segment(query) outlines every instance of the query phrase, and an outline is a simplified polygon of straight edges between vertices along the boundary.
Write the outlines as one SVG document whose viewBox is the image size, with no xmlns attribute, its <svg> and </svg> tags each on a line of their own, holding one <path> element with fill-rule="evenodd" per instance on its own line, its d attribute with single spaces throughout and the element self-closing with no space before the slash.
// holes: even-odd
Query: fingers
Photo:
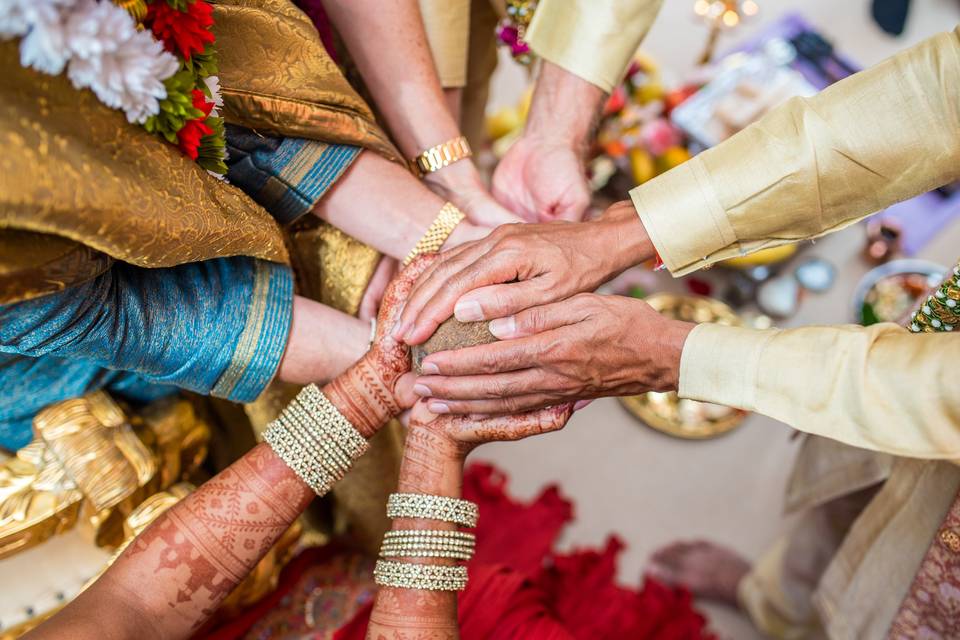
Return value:
<svg viewBox="0 0 960 640">
<path fill-rule="evenodd" d="M 572 412 L 572 403 L 565 404 L 513 415 L 482 417 L 471 416 L 458 419 L 456 425 L 458 441 L 477 443 L 492 441 L 510 441 L 559 430 L 567 423 Z"/>
<path fill-rule="evenodd" d="M 404 303 L 408 298 L 418 277 L 438 259 L 437 254 L 421 255 L 413 261 L 394 278 L 387 287 L 380 305 L 380 311 L 378 315 L 377 340 L 381 340 L 391 328 L 396 324 L 404 307 Z"/>
<path fill-rule="evenodd" d="M 523 309 L 514 315 L 504 314 L 489 322 L 489 331 L 500 340 L 504 340 L 530 336 L 575 323 L 583 320 L 584 314 L 576 299 L 567 301 L 533 306 L 536 302 L 525 305 L 530 308 Z M 527 299 L 535 298 L 531 293 Z M 489 286 L 483 290 L 494 288 Z"/>
<path fill-rule="evenodd" d="M 398 405 L 403 409 L 408 409 L 414 405 L 421 396 L 414 391 L 414 385 L 416 378 L 416 374 L 412 372 L 407 372 L 398 379 L 394 389 L 394 396 Z"/>
<path fill-rule="evenodd" d="M 460 297 L 471 290 L 488 285 L 507 282 L 517 277 L 517 257 L 493 251 L 486 255 L 474 256 L 472 252 L 465 252 L 446 265 L 442 266 L 432 273 L 428 282 L 412 296 L 404 317 L 410 319 L 412 323 L 405 332 L 403 339 L 409 344 L 418 344 L 429 338 L 440 324 L 452 315 L 464 322 L 483 320 L 483 310 L 475 303 L 457 304 Z"/>
<path fill-rule="evenodd" d="M 442 415 L 446 414 L 461 415 L 473 414 L 492 415 L 509 415 L 536 410 L 556 405 L 557 401 L 556 395 L 544 394 L 529 394 L 531 395 L 514 396 L 494 399 L 472 400 L 451 400 L 431 398 L 426 401 L 427 408 L 430 412 Z"/>
<path fill-rule="evenodd" d="M 463 266 L 482 256 L 487 249 L 484 240 L 466 243 L 442 253 L 438 257 L 420 276 L 409 293 L 406 304 L 396 326 L 392 328 L 392 333 L 397 340 L 403 339 L 420 315 L 422 308 L 433 296 L 452 274 L 460 270 Z M 413 341 L 409 344 L 418 344 Z"/>
<path fill-rule="evenodd" d="M 414 391 L 421 396 L 435 399 L 458 400 L 496 399 L 545 392 L 547 387 L 559 385 L 559 381 L 548 380 L 540 369 L 525 369 L 492 375 L 444 377 L 438 376 L 425 376 L 417 379 Z"/>
<path fill-rule="evenodd" d="M 548 333 L 535 336 L 468 347 L 453 351 L 445 351 L 432 354 L 424 359 L 423 369 L 433 375 L 458 376 L 499 373 L 537 367 L 542 356 L 552 348 L 553 337 Z"/>
</svg>

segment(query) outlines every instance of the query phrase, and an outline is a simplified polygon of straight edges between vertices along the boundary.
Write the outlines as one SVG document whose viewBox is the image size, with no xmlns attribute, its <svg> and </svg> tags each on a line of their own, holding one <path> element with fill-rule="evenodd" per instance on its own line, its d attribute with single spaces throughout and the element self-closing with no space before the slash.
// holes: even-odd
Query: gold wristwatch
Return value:
<svg viewBox="0 0 960 640">
<path fill-rule="evenodd" d="M 424 151 L 419 155 L 411 160 L 412 168 L 419 177 L 438 170 L 460 160 L 472 157 L 472 151 L 467 140 L 463 135 L 439 144 Z"/>
</svg>

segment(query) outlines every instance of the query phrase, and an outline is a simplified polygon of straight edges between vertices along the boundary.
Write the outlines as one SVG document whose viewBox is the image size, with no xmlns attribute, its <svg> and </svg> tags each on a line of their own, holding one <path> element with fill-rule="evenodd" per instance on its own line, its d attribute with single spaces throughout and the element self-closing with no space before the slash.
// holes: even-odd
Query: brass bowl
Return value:
<svg viewBox="0 0 960 640">
<path fill-rule="evenodd" d="M 650 427 L 665 434 L 684 439 L 709 439 L 728 433 L 740 425 L 748 412 L 718 405 L 679 398 L 676 392 L 650 392 L 645 394 L 620 398 L 620 402 L 631 414 Z M 708 322 L 731 326 L 741 326 L 740 317 L 727 305 L 712 298 L 661 293 L 645 298 L 646 302 L 663 315 L 675 319 L 697 323 Z"/>
</svg>

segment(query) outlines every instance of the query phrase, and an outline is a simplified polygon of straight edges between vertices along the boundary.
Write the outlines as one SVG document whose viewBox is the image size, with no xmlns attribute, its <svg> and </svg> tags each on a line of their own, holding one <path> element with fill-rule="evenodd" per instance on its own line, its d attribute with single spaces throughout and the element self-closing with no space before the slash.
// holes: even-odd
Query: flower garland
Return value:
<svg viewBox="0 0 960 640">
<path fill-rule="evenodd" d="M 0 0 L 0 41 L 20 36 L 20 60 L 22 65 L 50 75 L 58 75 L 66 69 L 67 76 L 76 89 L 90 89 L 106 106 L 122 110 L 129 122 L 143 125 L 149 132 L 158 134 L 204 168 L 220 176 L 226 173 L 224 127 L 216 109 L 221 106 L 214 44 L 212 7 L 203 0 Z"/>
</svg>

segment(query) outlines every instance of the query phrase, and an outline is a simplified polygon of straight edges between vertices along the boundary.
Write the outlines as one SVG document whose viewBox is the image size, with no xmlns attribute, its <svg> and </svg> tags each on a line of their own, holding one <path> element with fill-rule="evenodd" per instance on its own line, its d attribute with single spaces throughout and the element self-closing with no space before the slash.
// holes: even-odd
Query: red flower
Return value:
<svg viewBox="0 0 960 640">
<path fill-rule="evenodd" d="M 213 102 L 207 102 L 206 98 L 202 91 L 195 88 L 192 92 L 193 106 L 203 113 L 202 117 L 187 121 L 183 127 L 177 132 L 178 146 L 182 152 L 193 160 L 197 160 L 199 147 L 203 137 L 215 133 L 205 122 L 214 106 Z"/>
<path fill-rule="evenodd" d="M 148 5 L 148 12 L 146 20 L 156 38 L 162 42 L 168 51 L 173 52 L 177 50 L 184 59 L 188 59 L 195 53 L 203 52 L 207 44 L 214 42 L 214 35 L 210 29 L 213 25 L 212 6 L 203 0 L 195 0 L 187 5 L 187 10 L 182 12 L 170 6 L 166 0 L 155 0 Z"/>
</svg>

